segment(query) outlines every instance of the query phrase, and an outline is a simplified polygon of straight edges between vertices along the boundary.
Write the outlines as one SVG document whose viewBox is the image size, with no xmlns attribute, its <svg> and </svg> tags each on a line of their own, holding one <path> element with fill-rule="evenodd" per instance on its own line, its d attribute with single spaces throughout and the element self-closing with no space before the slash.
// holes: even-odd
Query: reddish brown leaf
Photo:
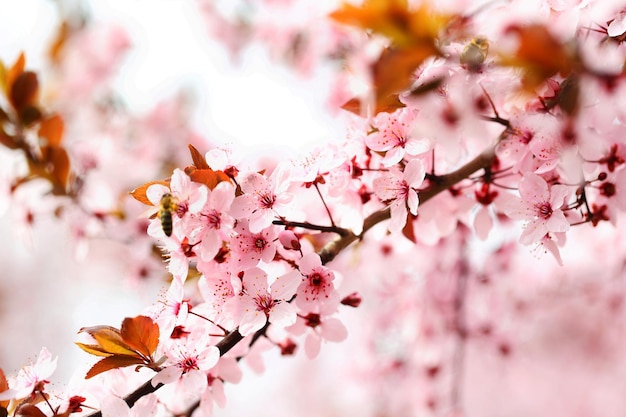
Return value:
<svg viewBox="0 0 626 417">
<path fill-rule="evenodd" d="M 222 171 L 214 171 L 210 169 L 197 169 L 193 166 L 189 166 L 185 168 L 185 173 L 189 175 L 192 181 L 206 185 L 211 190 L 215 188 L 217 184 L 223 181 L 230 181 L 229 177 Z"/>
<path fill-rule="evenodd" d="M 514 25 L 508 28 L 506 32 L 517 35 L 519 42 L 514 56 L 506 56 L 502 58 L 502 64 L 519 67 L 524 70 L 523 85 L 528 89 L 532 90 L 557 73 L 566 78 L 577 64 L 575 55 L 568 46 L 562 43 L 551 34 L 547 27 L 540 24 L 525 26 Z"/>
<path fill-rule="evenodd" d="M 205 158 L 193 145 L 189 144 L 188 147 L 190 151 L 192 159 L 194 166 L 198 169 L 210 169 L 210 168 Z"/>
<path fill-rule="evenodd" d="M 152 319 L 146 316 L 138 316 L 133 318 L 127 318 L 122 322 L 121 331 L 121 337 L 127 345 L 146 357 L 151 357 L 157 347 L 159 340 L 159 328 L 157 324 L 152 321 Z"/>
<path fill-rule="evenodd" d="M 15 415 L 19 416 L 28 417 L 46 417 L 46 414 L 42 412 L 39 408 L 32 404 L 25 404 L 18 407 L 15 413 Z"/>
<path fill-rule="evenodd" d="M 64 148 L 55 146 L 53 147 L 49 147 L 47 153 L 48 157 L 48 161 L 51 165 L 51 179 L 55 187 L 54 194 L 61 195 L 65 193 L 70 173 L 70 162 L 68 154 Z"/>
<path fill-rule="evenodd" d="M 41 110 L 37 106 L 33 105 L 28 105 L 19 111 L 19 117 L 21 121 L 24 126 L 29 126 L 39 121 L 42 117 Z"/>
<path fill-rule="evenodd" d="M 37 76 L 34 72 L 28 71 L 19 74 L 11 86 L 9 96 L 10 101 L 15 109 L 20 112 L 27 106 L 32 104 L 35 100 L 37 95 L 39 86 Z"/>
<path fill-rule="evenodd" d="M 386 99 L 380 99 L 376 101 L 376 106 L 374 110 L 375 114 L 383 112 L 391 113 L 400 108 L 406 107 L 404 106 L 406 105 L 399 100 L 399 94 L 394 94 L 386 97 Z M 365 109 L 362 108 L 363 104 L 359 98 L 353 98 L 344 104 L 341 108 L 348 111 L 363 117 L 366 113 Z"/>
<path fill-rule="evenodd" d="M 145 363 L 143 359 L 135 356 L 118 355 L 114 355 L 105 358 L 97 362 L 87 373 L 85 378 L 89 379 L 101 373 L 114 369 L 116 369 L 134 365 L 140 365 Z"/>
<path fill-rule="evenodd" d="M 64 123 L 62 118 L 57 114 L 42 120 L 39 128 L 38 133 L 40 137 L 45 138 L 50 146 L 59 146 L 61 142 L 63 136 L 64 128 Z"/>
<path fill-rule="evenodd" d="M 20 145 L 16 142 L 14 137 L 9 135 L 5 132 L 3 128 L 0 128 L 0 144 L 10 149 L 16 149 L 20 148 Z"/>
<path fill-rule="evenodd" d="M 403 48 L 417 45 L 424 42 L 433 44 L 441 29 L 445 27 L 453 16 L 438 14 L 429 8 L 426 3 L 417 8 L 410 7 L 407 0 L 366 0 L 360 5 L 356 6 L 346 3 L 339 9 L 330 14 L 331 18 L 338 22 L 369 30 L 375 33 L 386 37 L 391 40 L 394 46 Z"/>
<path fill-rule="evenodd" d="M 408 213 L 407 220 L 406 224 L 402 231 L 403 235 L 408 239 L 414 243 L 417 243 L 417 239 L 414 230 L 414 228 L 413 221 L 418 217 L 410 213 Z"/>
<path fill-rule="evenodd" d="M 6 75 L 4 88 L 7 96 L 11 90 L 13 84 L 19 75 L 23 73 L 25 66 L 25 56 L 22 51 L 16 61 L 11 68 L 7 71 Z"/>
<path fill-rule="evenodd" d="M 130 192 L 131 196 L 143 204 L 153 206 L 152 201 L 151 203 L 146 194 L 147 190 L 151 185 L 156 184 L 160 184 L 169 187 L 169 181 L 159 180 L 161 181 L 151 181 L 140 186 L 136 188 Z"/>
<path fill-rule="evenodd" d="M 0 393 L 8 390 L 9 389 L 9 385 L 5 375 L 2 369 L 0 367 Z M 7 408 L 10 400 L 6 400 L 4 401 L 0 401 L 0 407 Z"/>
</svg>

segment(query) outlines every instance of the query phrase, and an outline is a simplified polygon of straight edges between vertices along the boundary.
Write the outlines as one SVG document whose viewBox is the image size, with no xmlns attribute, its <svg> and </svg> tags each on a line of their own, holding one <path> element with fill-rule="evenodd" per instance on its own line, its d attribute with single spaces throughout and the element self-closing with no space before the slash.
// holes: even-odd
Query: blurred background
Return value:
<svg viewBox="0 0 626 417">
<path fill-rule="evenodd" d="M 167 283 L 164 266 L 153 254 L 153 242 L 145 234 L 144 207 L 128 197 L 128 192 L 144 182 L 169 176 L 173 168 L 189 165 L 188 142 L 203 151 L 229 143 L 242 161 L 269 159 L 346 138 L 344 117 L 335 110 L 343 98 L 336 64 L 319 59 L 331 42 L 317 18 L 332 10 L 337 1 L 243 0 L 0 0 L 0 60 L 9 68 L 23 50 L 28 68 L 39 73 L 42 106 L 61 113 L 66 123 L 66 138 L 76 165 L 85 178 L 80 198 L 57 211 L 58 200 L 45 194 L 46 186 L 35 181 L 11 190 L 12 180 L 25 172 L 25 162 L 13 152 L 0 147 L 0 366 L 9 376 L 36 358 L 43 345 L 60 361 L 52 386 L 60 389 L 73 377 L 81 377 L 95 360 L 74 346 L 80 327 L 104 324 L 118 326 L 124 317 L 136 315 L 155 301 Z M 344 277 L 344 289 L 362 289 L 364 301 L 360 308 L 341 312 L 350 334 L 346 342 L 323 347 L 319 359 L 310 362 L 302 353 L 284 359 L 275 348 L 265 354 L 265 372 L 244 364 L 243 382 L 226 387 L 228 406 L 216 416 L 401 416 L 430 415 L 461 416 L 449 405 L 455 397 L 474 416 L 623 416 L 626 411 L 626 378 L 624 286 L 625 245 L 618 229 L 604 221 L 590 234 L 583 228 L 572 231 L 562 255 L 567 268 L 559 268 L 551 257 L 516 246 L 518 228 L 509 243 L 500 235 L 483 244 L 474 241 L 468 254 L 455 235 L 416 251 L 389 238 L 384 228 L 372 232 L 371 241 L 337 260 L 337 268 L 354 272 Z M 467 315 L 472 334 L 459 335 L 449 324 L 457 289 L 455 262 L 461 258 L 473 268 L 467 283 Z M 314 32 L 302 54 L 301 26 Z"/>
</svg>

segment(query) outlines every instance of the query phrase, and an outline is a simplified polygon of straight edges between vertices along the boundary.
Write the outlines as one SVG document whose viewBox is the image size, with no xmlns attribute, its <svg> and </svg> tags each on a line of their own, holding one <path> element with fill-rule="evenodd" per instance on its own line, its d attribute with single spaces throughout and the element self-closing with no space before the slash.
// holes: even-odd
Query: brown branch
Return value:
<svg viewBox="0 0 626 417">
<path fill-rule="evenodd" d="M 495 156 L 493 147 L 491 147 L 457 170 L 445 175 L 439 176 L 428 189 L 419 192 L 420 204 L 425 203 L 443 191 L 448 189 L 477 171 L 488 168 L 492 165 Z M 390 218 L 390 211 L 388 207 L 370 214 L 364 221 L 363 229 L 360 236 L 350 232 L 335 239 L 326 244 L 318 253 L 324 265 L 331 262 L 340 252 L 359 239 L 369 230 L 377 224 Z M 225 336 L 217 345 L 221 357 L 239 343 L 244 338 L 236 329 L 234 331 Z M 131 408 L 138 399 L 159 389 L 162 385 L 152 386 L 151 381 L 147 381 L 124 399 Z M 268 324 L 256 332 L 252 339 L 252 343 L 265 334 Z M 101 411 L 88 415 L 88 417 L 102 417 Z"/>
<path fill-rule="evenodd" d="M 495 156 L 494 149 L 491 147 L 457 170 L 445 175 L 439 176 L 434 180 L 429 188 L 419 192 L 420 205 L 425 203 L 443 191 L 448 189 L 477 171 L 489 168 L 492 164 Z M 351 244 L 362 237 L 367 231 L 377 224 L 390 218 L 390 211 L 388 207 L 373 213 L 364 220 L 363 230 L 360 235 L 352 234 L 342 236 L 326 244 L 319 252 L 323 264 L 330 262 L 344 249 Z"/>
</svg>

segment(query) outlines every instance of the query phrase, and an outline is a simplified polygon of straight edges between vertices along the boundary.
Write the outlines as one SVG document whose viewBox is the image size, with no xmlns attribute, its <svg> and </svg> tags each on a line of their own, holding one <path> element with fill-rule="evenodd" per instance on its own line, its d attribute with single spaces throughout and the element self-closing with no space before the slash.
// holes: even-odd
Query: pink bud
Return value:
<svg viewBox="0 0 626 417">
<path fill-rule="evenodd" d="M 286 356 L 293 355 L 295 351 L 297 346 L 294 341 L 288 338 L 278 344 L 281 350 L 281 355 Z"/>
<path fill-rule="evenodd" d="M 301 246 L 299 240 L 297 236 L 293 231 L 289 230 L 284 230 L 279 233 L 279 240 L 285 249 L 292 250 L 300 250 Z"/>
<path fill-rule="evenodd" d="M 357 307 L 359 306 L 362 301 L 362 297 L 357 292 L 353 292 L 341 300 L 341 304 L 356 308 Z"/>
</svg>

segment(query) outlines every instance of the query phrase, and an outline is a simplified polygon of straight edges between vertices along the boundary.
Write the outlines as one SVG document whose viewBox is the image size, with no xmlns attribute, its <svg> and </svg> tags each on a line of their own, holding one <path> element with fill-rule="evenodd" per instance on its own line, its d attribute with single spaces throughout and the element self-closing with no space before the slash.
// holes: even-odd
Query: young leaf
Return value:
<svg viewBox="0 0 626 417">
<path fill-rule="evenodd" d="M 55 187 L 54 193 L 62 195 L 66 193 L 65 192 L 69 178 L 70 172 L 70 161 L 67 152 L 63 147 L 54 146 L 49 148 L 48 157 L 52 167 L 52 181 Z"/>
<path fill-rule="evenodd" d="M 130 192 L 131 196 L 143 204 L 153 206 L 152 201 L 151 203 L 146 194 L 147 190 L 151 185 L 156 184 L 160 184 L 169 187 L 169 181 L 159 180 L 161 181 L 151 181 L 140 186 L 136 188 Z"/>
<path fill-rule="evenodd" d="M 210 167 L 206 161 L 205 157 L 196 149 L 193 145 L 189 144 L 188 147 L 190 151 L 193 163 L 194 166 L 198 169 L 210 169 Z"/>
<path fill-rule="evenodd" d="M 91 335 L 97 342 L 100 347 L 99 351 L 102 353 L 108 353 L 112 355 L 120 355 L 139 356 L 135 350 L 128 346 L 122 338 L 120 331 L 109 326 L 97 326 L 93 327 L 80 329 L 78 333 L 85 332 Z"/>
<path fill-rule="evenodd" d="M 98 356 L 103 356 L 105 357 L 113 355 L 107 351 L 104 350 L 101 346 L 97 345 L 89 345 L 78 342 L 75 342 L 76 345 L 86 352 L 93 355 Z"/>
<path fill-rule="evenodd" d="M 140 365 L 145 363 L 145 361 L 138 357 L 122 355 L 112 355 L 101 360 L 92 366 L 87 373 L 85 378 L 89 379 L 101 373 L 114 369 L 135 365 Z"/>
<path fill-rule="evenodd" d="M 506 33 L 511 33 L 518 36 L 518 45 L 517 50 L 513 56 L 504 56 L 501 61 L 502 65 L 515 66 L 524 70 L 524 75 L 522 82 L 525 88 L 532 90 L 557 73 L 564 77 L 568 76 L 577 64 L 575 54 L 564 44 L 554 37 L 546 27 L 540 24 L 524 26 L 513 25 L 507 29 Z"/>
<path fill-rule="evenodd" d="M 185 168 L 185 173 L 190 177 L 192 181 L 206 185 L 211 190 L 215 188 L 219 182 L 226 181 L 230 181 L 229 177 L 222 171 L 214 171 L 211 169 L 198 169 L 193 166 L 189 166 Z"/>
<path fill-rule="evenodd" d="M 0 393 L 8 390 L 9 389 L 9 385 L 5 375 L 2 369 L 0 367 Z M 0 408 L 7 408 L 9 403 L 9 399 L 4 401 L 0 401 Z"/>
<path fill-rule="evenodd" d="M 25 61 L 25 56 L 23 52 L 21 52 L 15 63 L 13 65 L 6 73 L 4 80 L 3 87 L 5 92 L 8 96 L 12 86 L 17 77 L 24 72 L 25 65 L 26 59 Z"/>
<path fill-rule="evenodd" d="M 147 358 L 151 357 L 157 347 L 159 339 L 159 328 L 157 324 L 152 321 L 152 319 L 146 316 L 138 316 L 133 318 L 127 318 L 122 322 L 121 331 L 121 337 L 127 345 Z"/>
<path fill-rule="evenodd" d="M 32 404 L 25 404 L 18 407 L 15 413 L 15 415 L 23 417 L 47 417 L 45 413 L 42 412 L 39 408 Z"/>
<path fill-rule="evenodd" d="M 38 135 L 43 138 L 45 138 L 50 146 L 59 146 L 61 142 L 63 136 L 64 128 L 64 123 L 62 118 L 57 114 L 42 120 L 38 131 Z"/>
<path fill-rule="evenodd" d="M 34 102 L 38 92 L 39 85 L 37 76 L 34 72 L 28 71 L 19 74 L 11 86 L 9 96 L 10 101 L 15 109 L 19 112 Z"/>
<path fill-rule="evenodd" d="M 10 149 L 18 149 L 20 148 L 19 144 L 17 144 L 14 137 L 6 133 L 3 128 L 0 127 L 0 144 Z"/>
</svg>

